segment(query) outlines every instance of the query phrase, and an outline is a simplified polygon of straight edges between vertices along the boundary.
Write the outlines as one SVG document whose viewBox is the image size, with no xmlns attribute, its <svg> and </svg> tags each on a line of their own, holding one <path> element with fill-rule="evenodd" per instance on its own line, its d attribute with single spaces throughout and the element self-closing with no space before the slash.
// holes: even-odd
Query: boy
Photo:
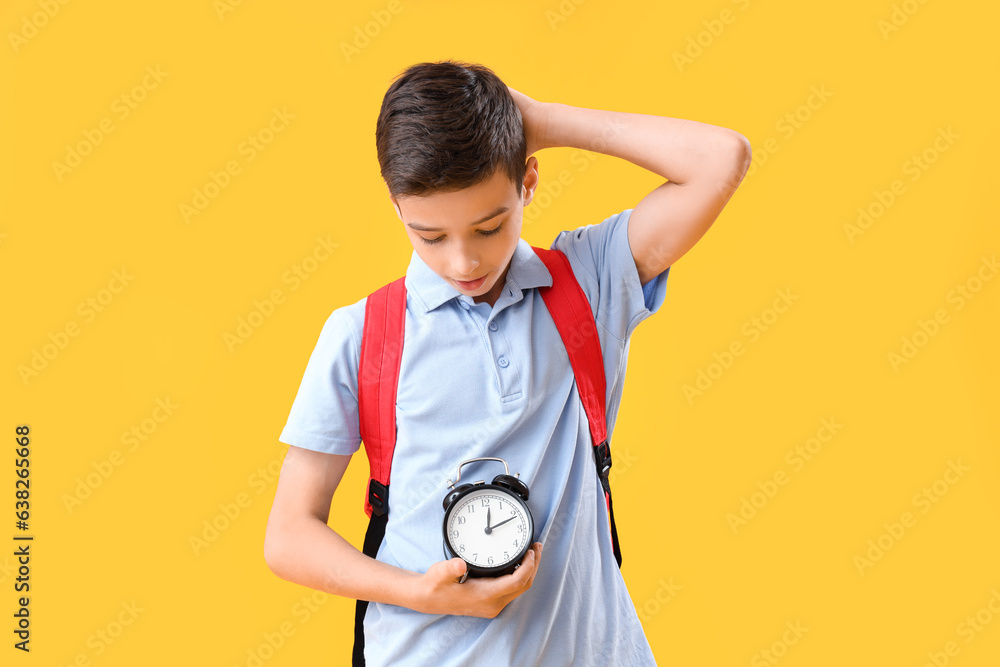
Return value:
<svg viewBox="0 0 1000 667">
<path fill-rule="evenodd" d="M 731 197 L 750 164 L 750 143 L 736 131 L 686 120 L 588 109 L 538 102 L 503 84 L 488 67 L 451 61 L 415 64 L 389 85 L 375 129 L 378 157 L 391 202 L 414 248 L 406 274 L 405 334 L 396 399 L 397 442 L 393 456 L 389 518 L 376 560 L 364 555 L 327 525 L 332 496 L 359 445 L 358 366 L 366 298 L 333 311 L 319 336 L 280 440 L 289 444 L 265 535 L 265 560 L 282 579 L 350 598 L 370 601 L 364 620 L 364 654 L 368 665 L 649 665 L 656 664 L 614 557 L 606 502 L 594 462 L 590 432 L 565 347 L 537 289 L 553 283 L 549 271 L 520 235 L 523 211 L 539 182 L 537 150 L 564 145 L 621 157 L 669 179 L 631 209 L 557 236 L 551 247 L 564 251 L 594 313 L 605 367 L 609 441 L 620 401 L 630 336 L 636 325 L 660 308 L 669 267 L 705 233 Z M 514 574 L 461 581 L 467 567 L 460 558 L 445 559 L 442 547 L 442 499 L 460 461 L 479 456 L 501 457 L 528 484 L 537 540 Z M 497 464 L 476 462 L 463 469 L 463 479 L 493 479 Z M 363 489 L 347 489 L 361 502 Z"/>
</svg>

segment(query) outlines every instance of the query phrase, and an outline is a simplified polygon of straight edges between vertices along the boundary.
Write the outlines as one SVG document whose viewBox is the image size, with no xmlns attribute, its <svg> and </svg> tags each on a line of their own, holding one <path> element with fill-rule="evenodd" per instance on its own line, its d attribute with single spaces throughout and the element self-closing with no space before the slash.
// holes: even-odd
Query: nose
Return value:
<svg viewBox="0 0 1000 667">
<path fill-rule="evenodd" d="M 456 279 L 470 278 L 475 277 L 476 270 L 479 265 L 478 255 L 472 248 L 459 244 L 451 260 Z"/>
</svg>

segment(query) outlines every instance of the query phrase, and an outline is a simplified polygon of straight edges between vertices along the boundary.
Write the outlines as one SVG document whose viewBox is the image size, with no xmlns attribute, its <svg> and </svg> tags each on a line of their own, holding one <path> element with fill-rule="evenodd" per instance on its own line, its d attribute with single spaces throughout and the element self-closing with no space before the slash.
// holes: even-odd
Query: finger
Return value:
<svg viewBox="0 0 1000 667">
<path fill-rule="evenodd" d="M 537 568 L 540 563 L 541 557 L 542 557 L 543 547 L 541 543 L 536 542 L 532 545 L 532 549 L 535 553 L 535 570 L 537 573 Z"/>
<path fill-rule="evenodd" d="M 452 578 L 455 583 L 460 583 L 467 570 L 467 564 L 462 558 L 456 557 L 448 561 Z"/>
<path fill-rule="evenodd" d="M 515 595 L 519 595 L 531 585 L 534 575 L 537 570 L 538 554 L 537 550 L 533 546 L 526 554 L 519 568 L 513 574 L 511 583 L 515 593 Z"/>
<path fill-rule="evenodd" d="M 427 570 L 426 575 L 440 584 L 455 583 L 459 580 L 465 571 L 466 565 L 464 561 L 460 558 L 453 558 L 448 560 L 435 563 Z"/>
<path fill-rule="evenodd" d="M 515 598 L 523 592 L 526 581 L 530 575 L 533 568 L 536 557 L 533 550 L 529 550 L 523 558 L 520 564 L 512 573 L 491 579 L 484 580 L 484 584 L 490 588 L 488 594 L 505 602 Z"/>
<path fill-rule="evenodd" d="M 541 543 L 536 543 L 532 545 L 535 556 L 533 566 L 529 572 L 529 576 L 523 588 L 526 590 L 532 586 L 534 579 L 537 574 L 542 552 L 542 547 Z"/>
<path fill-rule="evenodd" d="M 503 601 L 505 604 L 517 597 L 530 587 L 537 569 L 537 565 L 541 551 L 541 543 L 534 543 L 523 558 L 519 566 L 510 574 L 490 579 L 480 579 L 478 585 L 491 590 L 487 594 Z"/>
</svg>

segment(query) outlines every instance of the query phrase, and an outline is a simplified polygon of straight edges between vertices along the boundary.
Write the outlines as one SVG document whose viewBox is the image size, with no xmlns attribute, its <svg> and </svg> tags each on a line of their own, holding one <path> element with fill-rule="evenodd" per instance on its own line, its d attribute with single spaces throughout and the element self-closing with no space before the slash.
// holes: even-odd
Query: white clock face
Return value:
<svg viewBox="0 0 1000 667">
<path fill-rule="evenodd" d="M 521 555 L 531 538 L 532 526 L 531 521 L 520 499 L 501 491 L 487 488 L 470 492 L 459 499 L 451 509 L 447 517 L 446 525 L 447 535 L 452 551 L 471 564 L 484 568 L 491 568 L 505 565 Z"/>
</svg>

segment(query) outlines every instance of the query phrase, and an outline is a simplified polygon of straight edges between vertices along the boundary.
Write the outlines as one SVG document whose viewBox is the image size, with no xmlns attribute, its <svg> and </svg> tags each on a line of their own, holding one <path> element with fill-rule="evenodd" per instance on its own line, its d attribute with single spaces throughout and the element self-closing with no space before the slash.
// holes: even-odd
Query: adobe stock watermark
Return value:
<svg viewBox="0 0 1000 667">
<path fill-rule="evenodd" d="M 758 490 L 740 498 L 739 508 L 736 513 L 730 512 L 726 514 L 727 523 L 734 534 L 738 534 L 739 529 L 746 526 L 777 494 L 780 489 L 790 481 L 790 474 L 783 469 L 778 469 L 769 477 L 755 483 Z M 800 472 L 808 462 L 821 452 L 825 444 L 829 443 L 844 426 L 834 417 L 820 419 L 820 425 L 814 436 L 808 438 L 804 443 L 797 445 L 786 453 L 784 460 L 792 469 L 792 473 Z"/>
<path fill-rule="evenodd" d="M 453 458 L 456 462 L 479 456 L 490 448 L 486 444 L 503 438 L 505 423 L 492 416 L 488 421 L 478 425 L 468 440 L 469 444 L 461 455 L 456 454 Z M 402 511 L 418 506 L 431 496 L 436 504 L 445 497 L 448 487 L 446 478 L 436 479 L 427 475 L 419 486 L 412 487 L 404 502 L 400 497 Z M 614 494 L 615 482 L 634 468 L 640 458 L 633 456 L 629 448 L 612 446 L 611 450 L 613 463 L 609 475 L 609 484 Z M 554 519 L 550 534 L 553 530 L 557 535 L 561 528 Z M 522 472 L 512 467 L 511 474 Z M 595 483 L 599 480 L 595 468 L 594 475 Z M 455 474 L 453 470 L 448 472 L 448 476 Z M 390 499 L 390 507 L 394 506 Z"/>
<path fill-rule="evenodd" d="M 825 106 L 835 93 L 828 89 L 825 83 L 811 85 L 807 96 L 804 102 L 785 114 L 774 123 L 775 130 L 783 140 L 788 141 L 811 120 L 818 111 Z M 751 162 L 742 180 L 748 180 L 781 149 L 781 144 L 775 136 L 770 136 L 757 147 L 752 147 Z M 721 196 L 736 189 L 740 182 L 723 182 L 716 184 Z"/>
<path fill-rule="evenodd" d="M 779 660 L 787 655 L 789 648 L 797 644 L 809 629 L 803 626 L 800 620 L 786 621 L 785 625 L 786 629 L 778 640 L 773 641 L 770 646 L 755 653 L 750 660 L 751 667 L 766 667 L 777 664 Z"/>
<path fill-rule="evenodd" d="M 535 537 L 535 541 L 541 542 L 543 545 L 554 542 L 567 530 L 574 531 L 578 529 L 578 524 L 570 522 L 568 512 L 554 512 L 550 517 L 542 533 Z M 600 505 L 597 511 L 604 513 L 608 522 L 606 530 L 600 530 L 601 535 L 600 539 L 607 541 L 607 548 L 610 553 L 613 546 L 612 535 L 610 528 L 610 517 L 606 503 L 603 489 L 595 468 L 590 466 L 593 470 L 593 482 L 597 498 L 595 499 Z M 614 484 L 609 474 L 609 482 L 613 498 L 615 491 Z M 612 452 L 613 459 L 616 463 L 612 467 L 612 471 L 617 463 L 616 454 Z M 631 461 L 625 468 L 631 467 Z"/>
<path fill-rule="evenodd" d="M 8 32 L 8 39 L 15 54 L 19 54 L 21 47 L 27 44 L 29 40 L 37 36 L 38 32 L 47 25 L 59 12 L 62 6 L 68 4 L 70 0 L 38 0 L 36 4 L 40 9 L 29 15 L 22 16 L 19 32 Z"/>
<path fill-rule="evenodd" d="M 134 598 L 129 602 L 123 601 L 120 605 L 121 609 L 115 613 L 112 619 L 87 637 L 85 645 L 89 651 L 80 651 L 70 660 L 66 663 L 66 667 L 89 667 L 93 659 L 102 656 L 109 648 L 120 640 L 126 629 L 132 626 L 141 613 L 146 611 L 144 607 L 140 607 Z M 62 662 L 56 667 L 64 667 Z"/>
<path fill-rule="evenodd" d="M 19 563 L 12 561 L 10 555 L 6 555 L 2 563 L 0 563 L 0 584 L 6 584 L 11 577 L 19 573 Z M 15 552 L 7 552 L 11 554 Z"/>
<path fill-rule="evenodd" d="M 857 207 L 857 215 L 853 223 L 844 223 L 843 228 L 848 241 L 853 245 L 857 239 L 869 230 L 907 190 L 906 184 L 902 179 L 898 178 L 893 180 L 885 190 L 873 189 L 872 198 L 867 205 Z M 948 151 L 961 136 L 953 131 L 951 126 L 937 128 L 937 134 L 931 143 L 919 153 L 914 153 L 902 163 L 901 170 L 904 176 L 909 176 L 910 183 L 918 181 L 944 153 Z"/>
<path fill-rule="evenodd" d="M 60 496 L 65 508 L 70 515 L 92 496 L 96 490 L 102 486 L 126 460 L 123 451 L 115 448 L 107 457 L 90 463 L 93 470 L 82 477 L 75 477 L 76 483 L 72 493 L 64 493 Z M 134 452 L 158 430 L 159 426 L 169 418 L 179 406 L 168 397 L 154 399 L 155 406 L 149 416 L 122 432 L 120 440 L 130 453 Z"/>
<path fill-rule="evenodd" d="M 612 446 L 611 451 L 613 464 L 609 473 L 608 482 L 613 499 L 619 479 L 629 472 L 640 459 L 633 457 L 627 448 Z M 537 536 L 535 540 L 544 543 L 557 539 L 566 529 L 575 530 L 577 525 L 569 523 L 566 513 L 556 513 L 550 520 L 544 535 Z M 595 468 L 594 467 L 593 478 L 602 509 L 597 510 L 606 513 L 610 527 L 610 518 L 604 496 L 604 492 Z M 613 538 L 610 531 L 602 531 L 610 544 Z"/>
<path fill-rule="evenodd" d="M 608 481 L 613 491 L 617 482 L 615 481 L 628 473 L 640 459 L 632 455 L 628 448 L 618 447 L 611 447 L 612 462 L 612 466 L 608 476 Z"/>
<path fill-rule="evenodd" d="M 210 170 L 207 181 L 202 185 L 192 188 L 193 196 L 190 202 L 180 202 L 179 207 L 180 216 L 187 225 L 191 222 L 192 217 L 199 215 L 231 184 L 234 177 L 242 173 L 243 167 L 254 161 L 260 153 L 266 150 L 279 134 L 287 128 L 289 121 L 295 119 L 295 115 L 288 112 L 286 107 L 278 108 L 274 106 L 270 120 L 255 133 L 249 135 L 237 146 L 237 154 L 243 157 L 243 163 L 236 159 L 230 159 L 220 171 Z"/>
<path fill-rule="evenodd" d="M 552 31 L 555 31 L 560 23 L 564 23 L 577 11 L 578 7 L 586 2 L 586 0 L 561 0 L 555 8 L 546 8 L 544 15 Z"/>
<path fill-rule="evenodd" d="M 417 655 L 409 654 L 406 662 L 413 665 L 421 665 L 440 664 L 443 657 L 452 655 L 454 648 L 454 637 L 477 631 L 477 627 L 481 629 L 488 620 L 483 618 L 461 615 L 448 616 L 449 633 L 437 632 L 430 635 L 431 643 L 423 647 Z M 484 660 L 484 665 L 489 662 Z"/>
<path fill-rule="evenodd" d="M 253 302 L 253 308 L 244 316 L 238 317 L 235 330 L 223 332 L 223 341 L 231 354 L 235 353 L 264 323 L 274 315 L 278 307 L 286 302 L 287 296 L 282 288 L 273 288 L 263 300 L 257 298 Z M 316 244 L 310 253 L 287 269 L 281 276 L 282 284 L 287 285 L 289 293 L 294 293 L 330 259 L 334 250 L 340 247 L 340 243 L 333 243 L 328 234 L 326 238 L 316 237 Z"/>
<path fill-rule="evenodd" d="M 282 459 L 276 457 L 263 466 L 259 467 L 247 477 L 247 486 L 254 491 L 253 497 L 246 491 L 240 491 L 232 498 L 217 504 L 218 510 L 212 517 L 203 520 L 199 532 L 188 535 L 188 543 L 195 556 L 199 556 L 239 519 L 252 504 L 254 499 L 266 491 L 278 478 L 282 465 Z"/>
<path fill-rule="evenodd" d="M 313 590 L 310 594 L 303 596 L 291 606 L 290 612 L 298 621 L 298 627 L 290 620 L 282 621 L 275 630 L 261 633 L 261 638 L 254 646 L 247 648 L 245 660 L 241 664 L 246 667 L 260 667 L 277 653 L 299 629 L 318 613 L 323 606 L 329 601 L 331 595 L 324 591 Z M 240 663 L 233 663 L 239 667 Z"/>
<path fill-rule="evenodd" d="M 558 198 L 565 192 L 566 188 L 575 182 L 575 175 L 568 169 L 561 169 L 556 178 L 551 180 L 547 179 L 540 182 L 533 196 L 531 205 L 523 211 L 522 226 L 526 226 L 535 222 L 544 211 L 551 207 Z M 579 150 L 573 153 L 570 161 L 579 158 L 584 170 L 591 164 L 586 151 Z"/>
<path fill-rule="evenodd" d="M 150 92 L 159 87 L 169 73 L 161 70 L 159 65 L 146 67 L 144 76 L 140 82 L 127 91 L 116 97 L 110 106 L 110 114 L 99 120 L 94 128 L 89 127 L 82 130 L 83 138 L 74 144 L 66 144 L 63 161 L 53 160 L 52 166 L 58 182 L 62 183 L 64 179 L 83 163 L 84 158 L 92 154 L 97 147 L 116 129 L 115 120 L 123 121 L 146 100 Z"/>
<path fill-rule="evenodd" d="M 490 449 L 488 443 L 500 442 L 506 434 L 507 423 L 491 414 L 488 420 L 478 422 L 470 435 L 462 440 L 467 443 L 461 455 L 456 453 L 451 459 L 457 462 L 481 456 Z M 449 486 L 447 482 L 453 479 L 456 471 L 452 466 L 444 475 L 437 478 L 431 475 L 425 475 L 419 485 L 411 487 L 410 493 L 405 496 L 398 496 L 397 503 L 400 508 L 415 508 L 429 498 L 434 498 L 435 504 L 440 504 L 440 500 L 444 498 Z M 366 380 L 374 371 L 374 364 L 365 368 Z M 395 359 L 385 358 L 382 363 L 389 365 L 396 363 Z M 511 474 L 519 473 L 519 470 L 510 470 Z M 390 508 L 395 506 L 390 498 Z M 468 468 L 465 474 L 470 474 Z M 407 511 L 402 509 L 396 511 Z"/>
<path fill-rule="evenodd" d="M 968 615 L 955 627 L 955 634 L 962 638 L 966 646 L 976 639 L 1000 614 L 1000 591 L 996 586 L 989 590 L 990 596 L 982 606 L 973 614 Z M 952 659 L 960 654 L 962 647 L 956 640 L 950 640 L 945 643 L 941 650 L 933 650 L 926 653 L 927 659 L 921 667 L 944 667 L 950 663 Z"/>
<path fill-rule="evenodd" d="M 575 149 L 570 155 L 569 161 L 573 169 L 561 169 L 555 179 L 540 181 L 529 206 L 523 213 L 522 227 L 534 223 L 544 211 L 551 207 L 576 181 L 578 176 L 589 169 L 618 137 L 622 136 L 626 126 L 616 117 L 601 126 L 590 146 Z"/>
<path fill-rule="evenodd" d="M 641 622 L 644 626 L 662 611 L 664 607 L 676 597 L 677 593 L 684 588 L 680 585 L 675 583 L 673 577 L 668 577 L 668 581 L 662 578 L 658 579 L 658 586 L 654 593 L 646 598 L 637 610 L 637 614 Z"/>
<path fill-rule="evenodd" d="M 371 44 L 403 9 L 401 0 L 390 0 L 384 8 L 369 11 L 372 20 L 367 21 L 362 25 L 354 25 L 354 37 L 350 43 L 341 40 L 339 46 L 347 64 Z"/>
<path fill-rule="evenodd" d="M 883 558 L 916 524 L 918 518 L 912 511 L 903 511 L 898 521 L 882 523 L 883 531 L 875 538 L 867 540 L 867 548 L 863 554 L 853 556 L 852 561 L 861 576 Z M 926 514 L 948 493 L 952 486 L 959 482 L 971 468 L 962 464 L 961 459 L 948 461 L 948 466 L 941 477 L 923 488 L 912 496 L 911 503 L 922 514 Z"/>
<path fill-rule="evenodd" d="M 882 36 L 884 41 L 888 41 L 890 34 L 898 32 L 900 28 L 906 24 L 909 20 L 928 0 L 903 0 L 903 2 L 893 4 L 888 19 L 881 18 L 876 22 L 876 26 Z"/>
<path fill-rule="evenodd" d="M 220 22 L 224 20 L 227 14 L 234 12 L 236 8 L 242 5 L 244 0 L 213 0 L 213 7 Z"/>
<path fill-rule="evenodd" d="M 730 170 L 726 178 L 716 180 L 715 185 L 720 202 L 725 206 L 733 196 L 740 185 L 745 179 L 750 169 L 753 165 L 754 152 L 749 140 L 740 133 L 741 140 L 744 144 L 743 161 L 739 168 Z"/>
<path fill-rule="evenodd" d="M 800 297 L 792 293 L 790 288 L 776 289 L 776 297 L 770 306 L 764 308 L 759 315 L 755 315 L 744 322 L 740 329 L 743 338 L 734 339 L 722 352 L 713 352 L 713 360 L 704 368 L 697 368 L 694 384 L 687 383 L 682 386 L 682 391 L 689 404 L 693 405 L 696 398 L 704 395 L 734 364 L 736 359 L 746 352 L 747 346 L 757 342 L 765 332 L 769 331 L 778 320 Z"/>
<path fill-rule="evenodd" d="M 30 380 L 38 377 L 69 345 L 72 339 L 79 335 L 83 329 L 81 323 L 74 319 L 69 319 L 61 329 L 47 334 L 48 341 L 40 346 L 32 349 L 30 353 L 30 362 L 19 364 L 17 370 L 23 384 L 27 386 Z M 105 287 L 80 302 L 75 311 L 82 319 L 82 325 L 91 324 L 99 313 L 103 312 L 131 282 L 134 278 L 124 266 L 121 270 L 112 270 L 112 276 Z"/>
<path fill-rule="evenodd" d="M 710 48 L 723 33 L 729 25 L 734 24 L 740 14 L 726 7 L 719 14 L 717 18 L 702 20 L 703 29 L 693 35 L 688 36 L 685 47 L 680 51 L 676 50 L 672 53 L 673 59 L 679 73 L 682 73 L 709 48 Z M 751 0 L 730 0 L 741 12 L 746 10 L 751 5 Z"/>
<path fill-rule="evenodd" d="M 940 332 L 943 326 L 951 321 L 951 315 L 947 307 L 938 307 L 928 319 L 918 319 L 916 328 L 912 333 L 902 336 L 900 348 L 887 352 L 887 359 L 893 371 L 898 374 L 901 367 L 910 363 L 922 349 L 926 347 Z M 973 275 L 956 284 L 945 296 L 945 303 L 952 305 L 953 312 L 958 312 L 982 290 L 985 284 L 992 280 L 1000 270 L 995 254 L 990 257 L 982 256 L 979 265 Z"/>
</svg>

